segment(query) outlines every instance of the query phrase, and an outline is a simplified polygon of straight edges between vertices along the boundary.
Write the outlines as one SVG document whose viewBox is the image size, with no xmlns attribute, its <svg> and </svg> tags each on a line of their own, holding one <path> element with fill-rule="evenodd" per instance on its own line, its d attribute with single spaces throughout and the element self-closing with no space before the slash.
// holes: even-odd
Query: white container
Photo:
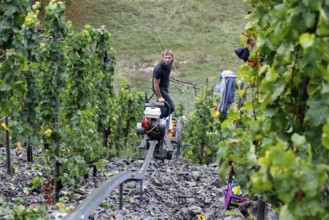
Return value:
<svg viewBox="0 0 329 220">
<path fill-rule="evenodd" d="M 144 111 L 144 115 L 147 117 L 152 118 L 159 118 L 161 114 L 161 112 L 160 108 L 158 108 L 146 107 Z"/>
</svg>

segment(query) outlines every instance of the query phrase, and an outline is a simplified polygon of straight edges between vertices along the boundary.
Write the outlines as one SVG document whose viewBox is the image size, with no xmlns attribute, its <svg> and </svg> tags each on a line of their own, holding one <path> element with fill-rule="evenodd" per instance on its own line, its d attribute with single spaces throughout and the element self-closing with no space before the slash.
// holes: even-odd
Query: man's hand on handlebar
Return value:
<svg viewBox="0 0 329 220">
<path fill-rule="evenodd" d="M 159 102 L 164 102 L 166 100 L 162 97 L 161 97 L 159 98 L 158 99 Z"/>
</svg>

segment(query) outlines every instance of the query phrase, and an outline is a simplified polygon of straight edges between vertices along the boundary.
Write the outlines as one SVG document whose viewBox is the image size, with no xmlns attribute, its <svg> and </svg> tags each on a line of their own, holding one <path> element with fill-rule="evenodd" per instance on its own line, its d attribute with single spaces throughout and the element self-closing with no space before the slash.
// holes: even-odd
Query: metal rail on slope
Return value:
<svg viewBox="0 0 329 220">
<path fill-rule="evenodd" d="M 158 142 L 154 140 L 151 143 L 141 169 L 139 171 L 135 172 L 128 171 L 120 173 L 112 177 L 104 182 L 96 189 L 87 196 L 84 200 L 79 203 L 79 205 L 64 217 L 63 220 L 77 220 L 88 219 L 89 214 L 96 208 L 97 208 L 102 201 L 118 186 L 120 185 L 120 196 L 119 206 L 122 210 L 122 203 L 123 183 L 129 180 L 135 180 L 133 181 L 140 180 L 141 182 L 141 193 L 142 191 L 142 181 L 144 177 L 150 162 L 152 158 L 155 147 Z M 146 141 L 142 141 L 142 145 L 144 142 L 145 146 L 147 143 Z"/>
</svg>

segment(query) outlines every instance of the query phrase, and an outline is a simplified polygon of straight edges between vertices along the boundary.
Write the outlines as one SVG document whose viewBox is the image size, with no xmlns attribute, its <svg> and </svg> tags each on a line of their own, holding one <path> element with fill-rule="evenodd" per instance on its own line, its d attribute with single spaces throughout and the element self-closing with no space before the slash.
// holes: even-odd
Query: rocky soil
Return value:
<svg viewBox="0 0 329 220">
<path fill-rule="evenodd" d="M 226 190 L 226 184 L 218 179 L 218 164 L 214 163 L 206 166 L 186 164 L 179 160 L 169 162 L 153 160 L 149 167 L 142 189 L 139 182 L 132 181 L 124 183 L 124 198 L 123 209 L 119 211 L 119 189 L 115 189 L 89 217 L 89 219 L 147 219 L 157 219 L 161 220 L 182 219 L 197 219 L 197 214 L 202 214 L 207 220 L 214 219 L 244 219 L 239 212 L 234 212 L 229 215 L 225 215 L 226 211 L 224 207 L 224 198 Z M 3 197 L 8 204 L 21 202 L 23 207 L 27 208 L 36 206 L 39 204 L 46 204 L 46 199 L 42 187 L 29 191 L 31 179 L 35 176 L 41 176 L 45 174 L 35 169 L 37 162 L 27 163 L 24 150 L 12 150 L 12 162 L 15 172 L 10 175 L 6 173 L 5 148 L 0 148 L 1 155 L 0 162 L 0 197 Z M 89 176 L 87 179 L 81 178 L 81 185 L 78 190 L 73 191 L 65 187 L 61 190 L 63 200 L 61 204 L 69 210 L 73 208 L 100 184 L 111 176 L 124 171 L 138 171 L 143 163 L 142 159 L 133 161 L 129 159 L 112 158 L 102 170 L 99 170 L 96 177 Z M 65 214 L 59 211 L 58 205 L 47 205 L 48 219 L 62 219 Z M 141 197 L 141 190 L 144 191 Z"/>
</svg>

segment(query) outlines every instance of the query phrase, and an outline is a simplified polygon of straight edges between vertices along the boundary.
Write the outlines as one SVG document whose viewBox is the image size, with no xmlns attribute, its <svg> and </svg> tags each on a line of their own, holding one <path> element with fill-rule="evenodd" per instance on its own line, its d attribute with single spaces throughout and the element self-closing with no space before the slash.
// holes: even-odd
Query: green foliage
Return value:
<svg viewBox="0 0 329 220">
<path fill-rule="evenodd" d="M 184 108 L 185 110 L 184 106 L 185 105 L 183 105 L 179 103 L 179 105 L 178 103 L 175 107 L 175 110 L 173 114 L 177 117 L 183 116 L 184 114 Z"/>
<path fill-rule="evenodd" d="M 88 174 L 91 165 L 99 169 L 103 167 L 109 152 L 102 141 L 104 131 L 110 130 L 110 145 L 118 152 L 123 149 L 127 152 L 127 145 L 131 145 L 132 150 L 138 140 L 135 131 L 136 122 L 140 120 L 144 101 L 142 94 L 137 92 L 126 82 L 122 82 L 121 86 L 116 94 L 113 87 L 113 80 L 115 61 L 115 52 L 110 42 L 110 33 L 104 29 L 96 29 L 88 25 L 78 33 L 73 32 L 71 24 L 64 19 L 65 5 L 60 1 L 52 0 L 46 8 L 43 22 L 44 32 L 38 32 L 40 21 L 38 20 L 39 6 L 37 2 L 30 10 L 26 1 L 17 2 L 17 7 L 1 3 L 6 10 L 4 24 L 10 25 L 10 21 L 14 21 L 13 26 L 2 26 L 3 34 L 1 40 L 1 75 L 0 91 L 6 101 L 6 105 L 1 106 L 1 114 L 11 114 L 10 130 L 12 138 L 18 143 L 32 145 L 40 148 L 42 144 L 47 147 L 46 152 L 42 154 L 45 176 L 49 176 L 55 164 L 58 169 L 60 163 L 60 171 L 55 173 L 56 182 L 60 180 L 63 185 L 78 187 L 81 176 Z M 26 193 L 40 186 L 44 177 L 36 177 L 31 180 L 30 186 L 25 188 Z"/>
<path fill-rule="evenodd" d="M 137 91 L 133 89 L 131 85 L 126 81 L 122 80 L 120 85 L 119 90 L 116 95 L 112 101 L 110 112 L 112 117 L 110 119 L 109 127 L 111 132 L 110 135 L 110 147 L 116 149 L 117 154 L 125 148 L 136 147 L 136 140 L 139 140 L 135 131 L 136 124 L 141 120 L 145 101 L 143 93 Z"/>
<path fill-rule="evenodd" d="M 1 33 L 0 40 L 0 97 L 1 95 L 0 104 L 0 115 L 7 115 L 14 110 L 19 109 L 18 103 L 19 97 L 26 91 L 25 82 L 21 74 L 21 69 L 27 69 L 26 60 L 26 48 L 24 45 L 24 39 L 21 31 L 24 20 L 24 15 L 28 7 L 28 1 L 15 0 L 10 2 L 1 2 L 0 5 L 1 22 L 0 33 Z"/>
<path fill-rule="evenodd" d="M 38 207 L 34 208 L 26 208 L 23 206 L 18 206 L 14 208 L 14 212 L 13 219 L 24 220 L 26 219 L 27 220 L 49 219 L 48 217 L 45 217 L 46 208 L 43 206 Z"/>
<path fill-rule="evenodd" d="M 0 163 L 3 163 L 5 161 L 5 157 L 2 155 L 0 155 Z"/>
<path fill-rule="evenodd" d="M 45 144 L 49 145 L 47 153 L 49 157 L 48 163 L 55 168 L 53 175 L 55 179 L 55 195 L 54 201 L 58 202 L 59 198 L 60 184 L 60 170 L 61 137 L 61 124 L 63 117 L 61 110 L 62 104 L 62 95 L 64 90 L 67 85 L 66 82 L 68 70 L 67 63 L 67 54 L 66 49 L 67 43 L 65 39 L 70 30 L 70 25 L 65 18 L 65 6 L 63 2 L 52 0 L 46 8 L 46 11 L 43 24 L 45 29 L 44 32 L 44 36 L 48 40 L 39 46 L 41 56 L 40 57 L 41 65 L 37 80 L 39 84 L 39 100 L 38 100 L 40 115 L 43 120 L 43 125 L 46 131 L 52 130 L 45 143 Z"/>
<path fill-rule="evenodd" d="M 75 115 L 78 110 L 87 110 L 91 95 L 96 91 L 93 91 L 94 88 L 92 74 L 91 72 L 93 64 L 92 62 L 95 55 L 92 51 L 91 38 L 90 34 L 85 30 L 80 31 L 82 32 L 76 34 L 72 33 L 72 36 L 68 40 L 68 66 L 70 70 L 67 80 L 67 86 L 65 90 L 65 96 L 63 97 L 66 106 L 64 114 L 67 119 L 66 120 L 71 118 Z"/>
<path fill-rule="evenodd" d="M 65 7 L 63 2 L 51 1 L 46 8 L 46 14 L 44 18 L 44 37 L 47 37 L 47 41 L 41 44 L 40 45 L 40 51 L 41 55 L 40 59 L 41 63 L 41 71 L 38 77 L 38 82 L 40 87 L 39 94 L 39 105 L 41 117 L 43 118 L 45 126 L 48 128 L 53 128 L 56 119 L 58 120 L 60 116 L 60 95 L 63 91 L 66 85 L 67 71 L 67 66 L 66 42 L 64 40 L 69 30 L 69 25 L 65 20 L 64 11 Z"/>
<path fill-rule="evenodd" d="M 89 164 L 100 160 L 105 153 L 105 151 L 100 144 L 101 136 L 98 131 L 97 122 L 97 116 L 96 111 L 91 102 L 93 95 L 97 92 L 92 73 L 93 66 L 101 65 L 100 60 L 97 55 L 93 50 L 92 34 L 98 33 L 96 29 L 91 33 L 86 30 L 82 30 L 81 32 L 76 34 L 72 32 L 68 38 L 68 66 L 70 74 L 68 75 L 67 84 L 63 97 L 64 108 L 62 110 L 64 118 L 66 122 L 62 134 L 65 141 L 65 147 L 61 148 L 64 155 L 72 155 L 62 159 L 62 170 L 64 173 L 61 180 L 65 183 L 69 183 L 76 187 L 79 185 L 79 178 L 89 172 Z M 73 169 L 70 167 L 76 167 Z"/>
<path fill-rule="evenodd" d="M 115 208 L 115 204 L 107 202 L 108 201 L 102 201 L 99 206 L 106 209 L 111 209 Z"/>
<path fill-rule="evenodd" d="M 31 220 L 45 220 L 50 218 L 46 217 L 45 218 L 46 212 L 46 207 L 42 206 L 27 208 L 25 206 L 21 205 L 23 201 L 19 198 L 13 199 L 15 200 L 20 204 L 16 206 L 12 209 L 7 202 L 5 202 L 3 197 L 0 197 L 0 218 L 3 219 Z"/>
<path fill-rule="evenodd" d="M 25 203 L 24 199 L 20 197 L 15 197 L 17 198 L 13 198 L 13 200 L 12 200 L 14 204 L 18 205 L 25 204 Z"/>
<path fill-rule="evenodd" d="M 26 93 L 21 98 L 21 111 L 13 114 L 11 125 L 12 129 L 12 134 L 11 135 L 24 143 L 36 145 L 38 142 L 37 132 L 36 132 L 39 127 L 39 123 L 37 118 L 36 118 L 38 89 L 38 85 L 36 81 L 36 78 L 39 72 L 38 65 L 38 57 L 41 55 L 38 48 L 40 44 L 42 38 L 38 30 L 40 22 L 37 17 L 39 13 L 39 4 L 38 2 L 32 6 L 32 10 L 29 11 L 25 17 L 25 21 L 22 27 L 22 32 L 24 39 L 24 43 L 26 47 L 27 53 L 27 64 L 28 68 L 22 72 L 26 83 Z"/>
<path fill-rule="evenodd" d="M 280 209 L 280 219 L 327 219 L 329 215 L 328 201 L 324 201 L 324 187 L 329 181 L 328 151 L 327 140 L 329 111 L 328 110 L 328 65 L 329 61 L 328 48 L 328 36 L 325 30 L 328 25 L 328 13 L 324 13 L 329 6 L 327 1 L 252 1 L 252 13 L 248 16 L 244 34 L 251 38 L 256 40 L 256 46 L 252 50 L 249 60 L 241 66 L 238 74 L 246 83 L 251 85 L 251 90 L 246 101 L 241 109 L 240 121 L 243 126 L 234 127 L 226 123 L 222 123 L 223 142 L 219 143 L 218 156 L 224 160 L 224 164 L 234 162 L 238 182 L 266 201 Z M 226 168 L 221 171 L 227 172 Z"/>
<path fill-rule="evenodd" d="M 115 62 L 115 52 L 114 48 L 110 44 L 110 33 L 105 30 L 96 30 L 89 26 L 84 27 L 89 33 L 92 37 L 91 41 L 92 45 L 92 49 L 96 55 L 95 59 L 92 66 L 92 79 L 94 83 L 95 92 L 92 97 L 92 105 L 96 110 L 96 115 L 98 116 L 97 123 L 98 129 L 101 133 L 108 128 L 110 121 L 109 112 L 109 108 L 111 105 L 111 100 L 114 96 L 113 85 L 113 79 Z"/>
<path fill-rule="evenodd" d="M 216 157 L 217 146 L 216 143 L 220 142 L 221 135 L 219 131 L 220 129 L 220 123 L 218 111 L 212 106 L 216 106 L 217 98 L 213 95 L 211 90 L 209 89 L 203 92 L 195 101 L 195 113 L 194 111 L 189 119 L 188 117 L 187 125 L 183 132 L 183 138 L 191 145 L 184 148 L 185 153 L 188 157 L 193 163 L 208 164 L 215 161 Z"/>
<path fill-rule="evenodd" d="M 45 177 L 41 176 L 36 176 L 32 178 L 30 182 L 30 184 L 29 184 L 32 189 L 36 189 L 42 186 L 45 180 Z"/>
</svg>

